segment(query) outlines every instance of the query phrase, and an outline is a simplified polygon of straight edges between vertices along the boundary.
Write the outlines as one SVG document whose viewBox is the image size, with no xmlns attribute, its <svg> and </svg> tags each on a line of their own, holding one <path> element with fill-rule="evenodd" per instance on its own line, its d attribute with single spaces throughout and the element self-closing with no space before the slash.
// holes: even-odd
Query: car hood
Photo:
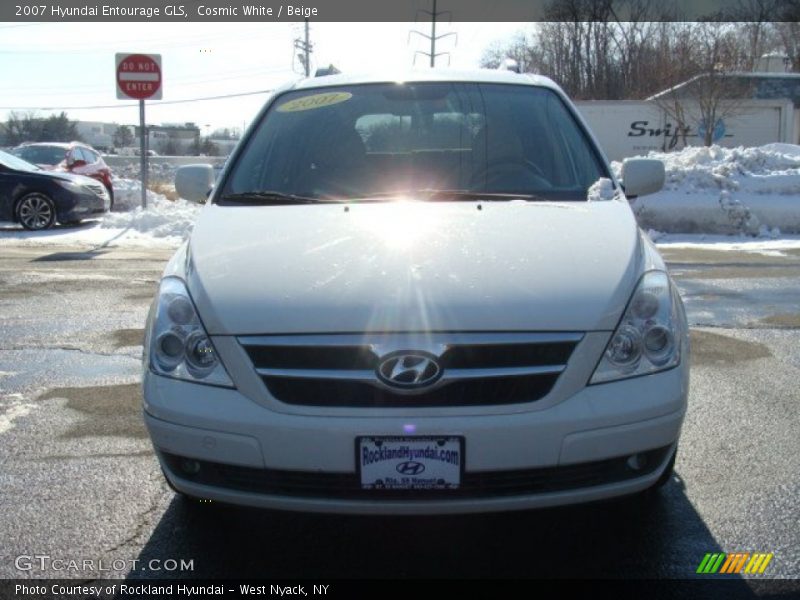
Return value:
<svg viewBox="0 0 800 600">
<path fill-rule="evenodd" d="M 84 185 L 88 183 L 93 183 L 96 181 L 86 176 L 63 171 L 52 170 L 52 166 L 51 168 L 44 168 L 40 171 L 24 171 L 28 174 L 33 174 L 46 177 L 49 179 L 54 179 L 68 181 L 75 184 Z"/>
<path fill-rule="evenodd" d="M 210 334 L 321 333 L 379 331 L 582 331 L 614 329 L 641 271 L 643 250 L 634 216 L 624 200 L 597 202 L 548 203 L 542 202 L 410 202 L 277 206 L 207 206 L 200 215 L 190 239 L 186 265 L 187 283 Z"/>
</svg>

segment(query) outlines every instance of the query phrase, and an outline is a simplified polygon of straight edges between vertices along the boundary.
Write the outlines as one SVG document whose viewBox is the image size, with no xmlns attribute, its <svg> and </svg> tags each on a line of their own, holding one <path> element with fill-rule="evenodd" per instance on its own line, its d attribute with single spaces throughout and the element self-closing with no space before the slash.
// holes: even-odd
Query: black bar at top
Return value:
<svg viewBox="0 0 800 600">
<path fill-rule="evenodd" d="M 257 0 L 250 2 L 234 0 L 66 0 L 11 0 L 0 3 L 0 21 L 13 22 L 224 22 L 278 22 L 310 20 L 332 22 L 409 22 L 429 20 L 433 0 L 300 0 L 294 3 L 285 3 L 278 0 Z M 437 0 L 437 13 L 447 12 L 452 22 L 518 22 L 592 20 L 630 21 L 631 7 L 648 7 L 649 11 L 636 20 L 663 21 L 691 21 L 706 20 L 733 21 L 744 20 L 735 12 L 737 4 L 729 0 L 661 0 L 657 2 L 642 0 L 612 0 L 608 2 L 575 2 L 571 0 Z M 769 21 L 791 21 L 800 19 L 800 3 L 777 3 Z M 586 14 L 575 14 L 570 7 L 583 6 Z M 599 6 L 603 7 L 599 13 L 595 8 Z"/>
</svg>

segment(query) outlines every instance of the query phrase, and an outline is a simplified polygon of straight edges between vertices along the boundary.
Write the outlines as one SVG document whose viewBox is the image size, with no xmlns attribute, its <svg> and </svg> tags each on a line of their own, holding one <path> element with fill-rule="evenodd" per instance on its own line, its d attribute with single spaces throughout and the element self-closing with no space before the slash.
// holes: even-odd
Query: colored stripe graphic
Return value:
<svg viewBox="0 0 800 600">
<path fill-rule="evenodd" d="M 732 553 L 727 555 L 727 559 L 723 565 L 719 573 L 739 573 L 743 567 L 748 557 L 750 556 L 749 553 Z"/>
<path fill-rule="evenodd" d="M 706 573 L 705 569 L 712 555 L 710 553 L 706 553 L 696 571 L 696 573 Z"/>
<path fill-rule="evenodd" d="M 706 554 L 696 572 L 704 574 L 716 574 L 726 555 L 723 553 L 715 553 L 711 554 Z"/>
<path fill-rule="evenodd" d="M 745 573 L 756 574 L 763 574 L 767 566 L 773 557 L 773 553 L 765 554 L 767 553 L 754 553 L 747 565 L 744 571 Z"/>
<path fill-rule="evenodd" d="M 738 552 L 736 553 L 706 553 L 696 570 L 697 574 L 738 574 L 742 573 L 749 574 L 763 574 L 774 555 L 773 553 L 758 553 Z"/>
</svg>

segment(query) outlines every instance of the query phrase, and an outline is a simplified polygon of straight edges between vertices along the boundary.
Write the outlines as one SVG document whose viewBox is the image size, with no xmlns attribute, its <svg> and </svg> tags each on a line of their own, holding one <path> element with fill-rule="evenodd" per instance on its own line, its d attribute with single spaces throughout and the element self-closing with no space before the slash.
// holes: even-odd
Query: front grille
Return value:
<svg viewBox="0 0 800 600">
<path fill-rule="evenodd" d="M 185 458 L 169 454 L 162 455 L 171 471 L 180 477 L 201 484 L 246 492 L 272 495 L 342 499 L 427 499 L 470 498 L 527 495 L 573 490 L 620 482 L 644 476 L 654 472 L 665 460 L 671 447 L 666 446 L 639 454 L 639 469 L 631 469 L 627 456 L 592 462 L 554 467 L 518 470 L 475 472 L 464 472 L 460 488 L 445 490 L 398 490 L 362 489 L 357 474 L 263 469 L 230 465 L 207 461 L 196 461 L 200 467 L 196 473 L 188 474 L 182 467 Z"/>
<path fill-rule="evenodd" d="M 240 337 L 239 340 L 271 395 L 282 402 L 293 405 L 339 407 L 421 407 L 499 405 L 532 402 L 545 397 L 554 386 L 582 335 L 578 333 L 536 333 L 454 334 L 439 333 L 435 334 L 406 334 L 275 336 Z M 421 352 L 436 359 L 442 374 L 439 380 L 425 389 L 409 391 L 393 387 L 378 376 L 377 371 L 384 357 L 399 352 Z"/>
<path fill-rule="evenodd" d="M 422 394 L 402 395 L 365 383 L 332 379 L 313 379 L 263 378 L 272 395 L 283 401 L 290 399 L 292 404 L 338 406 L 369 407 L 398 407 L 461 406 L 492 405 L 526 402 L 541 398 L 548 393 L 558 378 L 557 374 L 526 377 L 488 378 L 457 381 Z"/>
</svg>

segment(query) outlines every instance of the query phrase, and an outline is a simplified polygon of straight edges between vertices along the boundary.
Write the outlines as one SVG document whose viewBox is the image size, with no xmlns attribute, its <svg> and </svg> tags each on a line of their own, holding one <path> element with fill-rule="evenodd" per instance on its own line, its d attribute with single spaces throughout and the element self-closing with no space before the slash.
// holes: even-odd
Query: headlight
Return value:
<svg viewBox="0 0 800 600">
<path fill-rule="evenodd" d="M 78 194 L 87 192 L 86 191 L 83 186 L 77 184 L 67 180 L 63 179 L 55 179 L 56 183 L 63 188 L 73 193 L 77 193 Z"/>
<path fill-rule="evenodd" d="M 647 374 L 671 368 L 680 363 L 682 331 L 675 294 L 667 274 L 662 271 L 650 271 L 643 275 L 616 330 L 613 335 L 591 379 L 590 384 L 600 383 Z"/>
<path fill-rule="evenodd" d="M 148 336 L 147 356 L 150 370 L 157 374 L 199 383 L 229 387 L 234 387 L 231 380 L 215 351 L 214 347 L 199 318 L 194 305 L 182 280 L 174 277 L 166 277 L 161 282 L 151 326 Z"/>
</svg>

